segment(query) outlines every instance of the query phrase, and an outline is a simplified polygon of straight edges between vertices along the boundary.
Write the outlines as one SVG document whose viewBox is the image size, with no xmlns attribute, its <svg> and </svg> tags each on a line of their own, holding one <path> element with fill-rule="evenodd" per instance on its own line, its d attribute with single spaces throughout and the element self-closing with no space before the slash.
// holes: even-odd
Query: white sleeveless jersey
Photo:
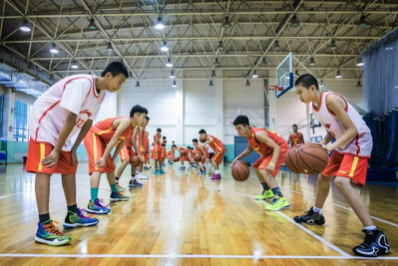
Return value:
<svg viewBox="0 0 398 266">
<path fill-rule="evenodd" d="M 31 110 L 28 123 L 30 138 L 38 142 L 46 142 L 55 145 L 64 124 L 69 111 L 77 115 L 76 123 L 72 131 L 68 137 L 62 150 L 66 151 L 70 151 L 73 146 L 71 138 L 78 133 L 84 124 L 88 119 L 95 120 L 102 102 L 107 91 L 103 90 L 98 93 L 95 86 L 95 76 L 89 75 L 74 75 L 61 80 L 48 89 L 45 93 L 36 100 Z"/>
<path fill-rule="evenodd" d="M 370 130 L 362 118 L 356 110 L 348 103 L 344 97 L 338 94 L 332 93 L 328 93 L 324 92 L 321 95 L 320 107 L 316 108 L 312 103 L 312 109 L 315 116 L 320 123 L 324 126 L 328 133 L 334 137 L 335 139 L 339 139 L 346 131 L 343 125 L 334 115 L 328 108 L 326 104 L 326 100 L 328 96 L 332 94 L 341 97 L 345 101 L 346 105 L 346 112 L 349 117 L 356 128 L 358 133 L 356 137 L 351 140 L 347 143 L 340 147 L 336 148 L 337 152 L 351 154 L 357 156 L 366 157 L 370 157 L 373 145 L 372 138 Z"/>
</svg>

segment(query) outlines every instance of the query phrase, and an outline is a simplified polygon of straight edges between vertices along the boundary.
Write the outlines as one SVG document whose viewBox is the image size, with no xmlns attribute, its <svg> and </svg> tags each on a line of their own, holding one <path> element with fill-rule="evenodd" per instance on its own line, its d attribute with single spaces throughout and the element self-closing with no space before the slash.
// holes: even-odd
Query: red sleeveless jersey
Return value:
<svg viewBox="0 0 398 266">
<path fill-rule="evenodd" d="M 292 144 L 292 147 L 296 146 L 294 145 L 302 144 L 301 141 L 301 133 L 297 132 L 297 134 L 293 134 L 293 133 L 289 135 L 290 140 Z"/>
<path fill-rule="evenodd" d="M 121 118 L 125 118 L 123 117 L 115 117 L 113 118 L 109 118 L 99 122 L 94 125 L 91 129 L 96 135 L 100 136 L 101 139 L 105 141 L 105 143 L 109 143 L 116 131 L 116 130 L 112 125 L 112 124 L 115 120 Z M 132 129 L 130 125 L 122 134 L 119 138 L 118 142 L 119 141 L 122 141 L 129 137 L 132 133 Z"/>
<path fill-rule="evenodd" d="M 213 140 L 214 141 L 208 144 L 215 152 L 217 152 L 221 151 L 225 149 L 223 143 L 217 138 L 212 135 L 208 134 L 207 135 L 207 140 L 209 140 L 209 135 Z"/>
<path fill-rule="evenodd" d="M 250 137 L 246 137 L 251 147 L 258 153 L 263 157 L 267 157 L 273 153 L 273 148 L 271 148 L 263 143 L 259 143 L 255 138 L 255 133 L 259 131 L 263 131 L 267 133 L 268 137 L 274 141 L 278 146 L 280 146 L 282 150 L 284 149 L 288 149 L 288 146 L 285 140 L 279 135 L 275 132 L 270 130 L 252 127 L 251 129 L 251 133 Z"/>
<path fill-rule="evenodd" d="M 202 145 L 198 144 L 196 148 L 194 149 L 200 154 L 202 154 L 200 155 L 206 157 L 204 158 L 209 158 L 209 154 L 207 148 Z M 205 153 L 203 154 L 202 150 L 199 148 L 202 147 Z"/>
</svg>

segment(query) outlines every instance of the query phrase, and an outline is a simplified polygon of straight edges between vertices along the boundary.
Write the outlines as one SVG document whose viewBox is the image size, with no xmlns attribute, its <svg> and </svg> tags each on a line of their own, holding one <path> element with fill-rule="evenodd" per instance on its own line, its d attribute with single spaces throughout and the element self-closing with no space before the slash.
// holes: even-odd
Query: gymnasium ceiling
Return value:
<svg viewBox="0 0 398 266">
<path fill-rule="evenodd" d="M 29 65 L 28 71 L 40 71 L 55 80 L 73 74 L 90 72 L 99 75 L 106 64 L 112 61 L 120 60 L 127 64 L 134 80 L 167 79 L 171 69 L 165 66 L 170 57 L 173 64 L 172 70 L 183 79 L 180 69 L 204 78 L 209 78 L 214 69 L 223 69 L 228 76 L 223 78 L 250 78 L 255 70 L 261 78 L 273 78 L 275 67 L 290 52 L 319 77 L 325 80 L 334 78 L 339 69 L 346 80 L 359 80 L 362 72 L 356 65 L 360 52 L 369 44 L 377 40 L 395 28 L 398 20 L 398 1 L 316 1 L 312 0 L 302 1 L 205 1 L 166 1 L 150 1 L 104 0 L 100 1 L 76 0 L 71 1 L 63 0 L 3 0 L 2 5 L 0 40 L 2 50 L 20 55 Z M 19 28 L 25 18 L 31 28 L 31 33 L 22 32 Z M 154 26 L 160 16 L 166 27 L 162 30 L 157 30 Z M 170 51 L 166 53 L 159 50 L 163 42 L 167 42 Z M 228 28 L 221 27 L 227 15 L 232 26 Z M 59 51 L 56 55 L 49 52 L 54 43 Z M 296 62 L 295 67 L 299 72 L 304 73 L 304 67 Z M 367 25 L 358 26 L 362 15 Z M 93 30 L 88 28 L 92 18 L 95 25 Z M 336 43 L 337 49 L 330 49 L 332 40 Z M 217 58 L 221 67 L 214 67 L 213 63 Z M 76 70 L 70 68 L 73 62 L 80 67 Z M 223 52 L 217 50 L 221 41 L 224 48 Z M 312 57 L 316 66 L 309 66 Z M 277 41 L 281 50 L 274 49 Z M 107 49 L 110 43 L 112 50 Z M 296 26 L 291 24 L 297 20 Z"/>
</svg>

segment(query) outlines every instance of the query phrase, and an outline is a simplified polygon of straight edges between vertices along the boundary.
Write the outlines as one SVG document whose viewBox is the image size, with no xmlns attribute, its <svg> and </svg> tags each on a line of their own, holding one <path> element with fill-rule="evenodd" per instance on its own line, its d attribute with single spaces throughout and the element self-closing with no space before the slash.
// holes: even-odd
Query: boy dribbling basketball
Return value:
<svg viewBox="0 0 398 266">
<path fill-rule="evenodd" d="M 335 179 L 334 184 L 352 208 L 364 226 L 365 239 L 363 243 L 353 248 L 353 252 L 357 255 L 374 257 L 383 254 L 391 253 L 385 234 L 375 226 L 364 202 L 353 186 L 353 184 L 362 186 L 365 185 L 367 169 L 367 161 L 370 156 L 373 144 L 371 134 L 369 129 L 357 111 L 349 104 L 345 98 L 338 94 L 327 92 L 319 92 L 317 79 L 308 73 L 299 77 L 295 82 L 296 92 L 302 102 L 308 104 L 312 102 L 312 106 L 313 112 L 319 122 L 325 127 L 327 134 L 321 143 L 328 152 L 333 151 L 326 168 L 318 178 L 317 192 L 316 196 L 315 203 L 304 215 L 293 217 L 297 223 L 305 223 L 322 225 L 326 222 L 322 213 L 322 208 L 329 193 L 331 180 Z M 330 143 L 333 139 L 337 139 L 334 143 Z"/>
<path fill-rule="evenodd" d="M 236 161 L 245 157 L 254 151 L 260 154 L 261 157 L 253 164 L 253 169 L 263 187 L 263 194 L 256 196 L 256 199 L 261 200 L 271 198 L 273 199 L 272 204 L 266 207 L 266 210 L 271 210 L 276 211 L 286 208 L 290 206 L 286 199 L 281 192 L 275 179 L 284 161 L 285 154 L 288 150 L 288 146 L 284 139 L 276 133 L 267 129 L 255 128 L 250 126 L 248 116 L 240 115 L 236 117 L 233 124 L 240 137 L 241 136 L 246 137 L 248 141 L 248 145 L 247 149 L 237 156 L 232 164 Z"/>
</svg>

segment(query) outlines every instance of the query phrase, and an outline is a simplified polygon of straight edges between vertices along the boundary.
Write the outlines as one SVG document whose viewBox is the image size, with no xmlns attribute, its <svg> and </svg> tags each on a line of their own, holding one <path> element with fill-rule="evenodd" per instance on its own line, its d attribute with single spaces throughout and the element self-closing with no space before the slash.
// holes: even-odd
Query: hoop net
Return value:
<svg viewBox="0 0 398 266">
<path fill-rule="evenodd" d="M 269 86 L 264 86 L 264 91 L 267 98 L 268 100 L 269 95 L 269 91 L 283 91 L 283 87 L 281 86 L 275 85 L 271 85 Z"/>
</svg>

